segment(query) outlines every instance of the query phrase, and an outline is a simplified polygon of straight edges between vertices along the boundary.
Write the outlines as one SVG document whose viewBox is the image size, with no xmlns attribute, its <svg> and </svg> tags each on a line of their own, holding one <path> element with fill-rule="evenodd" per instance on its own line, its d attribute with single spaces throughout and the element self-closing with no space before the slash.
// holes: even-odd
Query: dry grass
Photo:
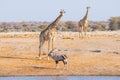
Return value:
<svg viewBox="0 0 120 80">
<path fill-rule="evenodd" d="M 51 58 L 49 62 L 45 54 L 48 53 L 47 50 L 47 43 L 44 44 L 43 51 L 42 60 L 39 60 L 38 58 L 39 34 L 40 33 L 1 33 L 0 36 L 0 76 L 15 76 L 42 75 L 119 75 L 120 77 L 120 48 L 120 33 L 119 31 L 117 32 L 100 32 L 88 33 L 88 35 L 89 37 L 82 39 L 83 38 L 78 38 L 78 33 L 66 32 L 59 32 L 57 36 L 56 37 L 56 41 L 54 44 L 55 47 L 60 49 L 62 54 L 63 53 L 64 53 L 68 55 L 68 68 L 67 70 L 63 70 L 63 65 L 61 62 L 59 69 L 56 70 L 54 61 Z M 17 35 L 15 36 L 10 36 L 12 35 Z"/>
</svg>

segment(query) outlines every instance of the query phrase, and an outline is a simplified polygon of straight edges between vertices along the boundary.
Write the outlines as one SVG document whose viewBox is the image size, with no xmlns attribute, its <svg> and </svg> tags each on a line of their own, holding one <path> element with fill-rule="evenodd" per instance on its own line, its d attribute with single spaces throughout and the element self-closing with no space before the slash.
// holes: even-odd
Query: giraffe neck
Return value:
<svg viewBox="0 0 120 80">
<path fill-rule="evenodd" d="M 53 29 L 57 27 L 63 15 L 60 14 L 56 19 L 55 21 L 51 23 L 48 27 L 49 29 Z"/>
<path fill-rule="evenodd" d="M 63 15 L 60 14 L 54 22 L 57 26 L 58 25 Z"/>
<path fill-rule="evenodd" d="M 86 13 L 83 19 L 86 20 L 88 19 L 88 9 L 87 9 Z"/>
</svg>

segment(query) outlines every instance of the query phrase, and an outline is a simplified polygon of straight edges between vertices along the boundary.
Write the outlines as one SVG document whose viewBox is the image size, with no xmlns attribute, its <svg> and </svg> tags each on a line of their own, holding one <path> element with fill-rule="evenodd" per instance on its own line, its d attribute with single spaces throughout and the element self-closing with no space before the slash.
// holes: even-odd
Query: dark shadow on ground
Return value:
<svg viewBox="0 0 120 80">
<path fill-rule="evenodd" d="M 34 58 L 30 58 L 22 57 L 10 56 L 0 56 L 0 58 L 4 58 L 15 59 L 20 59 L 33 60 L 40 60 L 38 57 Z M 44 59 L 48 57 L 46 57 L 41 58 Z"/>
<path fill-rule="evenodd" d="M 29 66 L 36 69 L 57 69 L 55 68 L 45 67 L 41 66 Z"/>
<path fill-rule="evenodd" d="M 90 50 L 90 52 L 94 52 L 99 53 L 103 51 L 99 50 Z"/>
</svg>

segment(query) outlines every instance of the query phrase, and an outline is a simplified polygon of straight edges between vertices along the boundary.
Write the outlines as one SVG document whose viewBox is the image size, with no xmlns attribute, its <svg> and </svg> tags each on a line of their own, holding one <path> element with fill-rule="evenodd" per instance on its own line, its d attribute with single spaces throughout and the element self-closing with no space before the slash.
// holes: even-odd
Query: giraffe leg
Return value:
<svg viewBox="0 0 120 80">
<path fill-rule="evenodd" d="M 81 28 L 81 36 L 83 39 L 83 25 Z"/>
<path fill-rule="evenodd" d="M 79 31 L 79 39 L 80 37 L 81 31 L 80 33 Z"/>
<path fill-rule="evenodd" d="M 86 38 L 87 36 L 87 29 L 88 28 L 84 27 L 84 34 Z"/>
<path fill-rule="evenodd" d="M 48 40 L 48 53 L 50 49 L 50 40 Z"/>
<path fill-rule="evenodd" d="M 79 39 L 81 35 L 81 30 L 82 28 L 80 26 L 79 35 Z"/>
<path fill-rule="evenodd" d="M 42 46 L 40 41 L 39 50 L 39 59 L 41 59 L 41 50 Z"/>
<path fill-rule="evenodd" d="M 44 43 L 44 40 L 41 39 L 40 41 L 39 50 L 39 56 L 38 54 L 39 58 L 40 60 L 41 58 L 42 47 Z"/>
<path fill-rule="evenodd" d="M 52 48 L 53 50 L 54 40 L 55 38 L 52 38 Z"/>
<path fill-rule="evenodd" d="M 50 46 L 50 40 L 48 40 L 48 52 L 49 54 Z M 49 57 L 48 55 L 48 59 L 49 61 Z"/>
</svg>

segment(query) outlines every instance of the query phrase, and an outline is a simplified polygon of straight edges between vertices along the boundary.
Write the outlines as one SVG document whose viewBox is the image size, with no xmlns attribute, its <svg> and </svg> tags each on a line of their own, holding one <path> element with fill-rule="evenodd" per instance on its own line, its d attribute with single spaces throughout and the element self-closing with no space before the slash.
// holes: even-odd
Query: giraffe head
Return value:
<svg viewBox="0 0 120 80">
<path fill-rule="evenodd" d="M 89 6 L 85 7 L 89 10 L 91 7 Z"/>
<path fill-rule="evenodd" d="M 61 15 L 64 15 L 65 13 L 64 9 L 63 11 L 62 9 L 60 12 Z"/>
</svg>

